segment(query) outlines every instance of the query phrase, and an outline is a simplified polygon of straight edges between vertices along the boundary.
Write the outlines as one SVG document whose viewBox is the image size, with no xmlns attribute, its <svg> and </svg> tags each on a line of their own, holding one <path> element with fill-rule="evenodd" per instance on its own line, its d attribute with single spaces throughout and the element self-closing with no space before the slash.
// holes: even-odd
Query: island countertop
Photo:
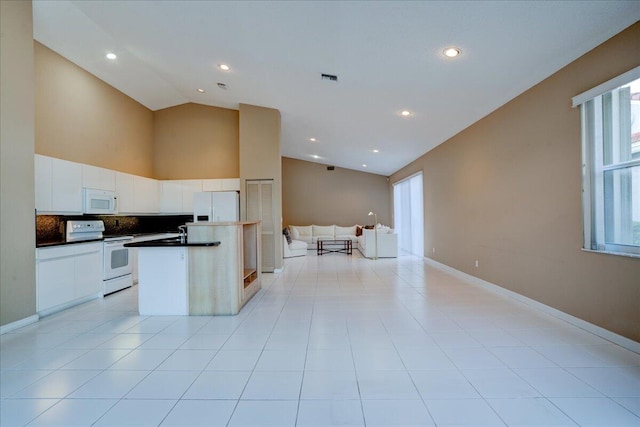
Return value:
<svg viewBox="0 0 640 427">
<path fill-rule="evenodd" d="M 192 243 L 188 242 L 188 239 L 183 241 L 178 237 L 172 237 L 170 238 L 166 238 L 132 243 L 128 243 L 123 246 L 128 247 L 136 248 L 145 247 L 215 247 L 220 245 L 222 243 L 219 241 L 201 242 L 196 242 Z"/>
</svg>

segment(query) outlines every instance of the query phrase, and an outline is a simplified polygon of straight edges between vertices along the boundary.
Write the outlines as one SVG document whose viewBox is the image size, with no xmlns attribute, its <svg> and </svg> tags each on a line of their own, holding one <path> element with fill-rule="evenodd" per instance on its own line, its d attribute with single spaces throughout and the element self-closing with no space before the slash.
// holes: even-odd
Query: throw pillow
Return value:
<svg viewBox="0 0 640 427">
<path fill-rule="evenodd" d="M 361 236 L 362 234 L 362 228 L 361 226 L 357 226 L 356 229 L 356 234 L 354 235 L 358 236 Z"/>
<path fill-rule="evenodd" d="M 367 229 L 374 229 L 375 226 L 373 225 L 366 225 L 362 228 Z"/>
<path fill-rule="evenodd" d="M 290 232 L 288 227 L 286 227 L 283 229 L 283 233 L 286 239 L 288 244 L 291 244 L 292 242 L 292 240 Z"/>
</svg>

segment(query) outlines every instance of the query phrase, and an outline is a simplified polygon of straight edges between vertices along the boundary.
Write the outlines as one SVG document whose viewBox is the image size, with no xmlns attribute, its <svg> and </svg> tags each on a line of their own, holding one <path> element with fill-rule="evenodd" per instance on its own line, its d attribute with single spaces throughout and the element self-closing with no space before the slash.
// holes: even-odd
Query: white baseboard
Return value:
<svg viewBox="0 0 640 427">
<path fill-rule="evenodd" d="M 88 302 L 92 300 L 103 298 L 103 294 L 104 293 L 100 292 L 95 294 L 84 297 L 46 309 L 39 311 L 38 313 L 40 317 L 45 317 L 59 312 L 83 303 Z"/>
<path fill-rule="evenodd" d="M 39 316 L 35 314 L 29 317 L 0 326 L 0 335 L 8 333 L 12 331 L 28 325 L 35 323 L 39 321 Z"/>
<path fill-rule="evenodd" d="M 627 349 L 640 354 L 640 343 L 583 320 L 542 303 L 492 283 L 468 274 L 446 265 L 426 257 L 423 257 L 428 264 L 459 277 L 488 290 L 514 299 L 525 304 L 540 310 L 555 317 L 587 331 Z"/>
</svg>

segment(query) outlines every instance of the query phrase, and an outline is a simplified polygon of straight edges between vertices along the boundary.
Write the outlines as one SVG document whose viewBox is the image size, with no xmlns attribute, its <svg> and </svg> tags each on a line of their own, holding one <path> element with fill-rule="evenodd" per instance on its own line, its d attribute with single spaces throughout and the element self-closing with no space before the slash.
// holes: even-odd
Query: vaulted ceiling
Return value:
<svg viewBox="0 0 640 427">
<path fill-rule="evenodd" d="M 640 1 L 175 1 L 34 1 L 34 38 L 154 111 L 187 102 L 237 109 L 240 103 L 276 108 L 282 113 L 282 155 L 388 176 L 640 19 Z M 462 50 L 455 60 L 442 55 L 445 48 L 453 46 Z M 323 73 L 337 76 L 338 82 L 320 78 Z M 118 55 L 114 61 L 104 58 L 109 51 Z M 411 113 L 405 117 L 400 114 L 404 109 Z M 227 63 L 229 71 L 218 68 Z"/>
</svg>

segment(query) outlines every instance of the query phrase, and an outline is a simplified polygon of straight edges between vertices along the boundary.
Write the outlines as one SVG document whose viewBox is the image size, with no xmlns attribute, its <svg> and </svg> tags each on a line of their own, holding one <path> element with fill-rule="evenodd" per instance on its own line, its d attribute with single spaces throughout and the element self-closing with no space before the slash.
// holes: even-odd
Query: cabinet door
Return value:
<svg viewBox="0 0 640 427">
<path fill-rule="evenodd" d="M 275 256 L 276 250 L 275 245 L 280 243 L 279 234 L 275 231 L 277 229 L 273 212 L 274 208 L 273 195 L 273 180 L 246 180 L 246 198 L 247 220 L 251 221 L 258 220 L 262 221 L 261 233 L 262 257 L 262 272 L 273 272 L 275 269 Z"/>
<path fill-rule="evenodd" d="M 120 172 L 116 172 L 116 189 L 118 200 L 118 211 L 121 213 L 131 213 L 135 212 L 134 195 L 134 175 Z"/>
<path fill-rule="evenodd" d="M 37 312 L 42 311 L 73 300 L 75 297 L 75 265 L 73 257 L 41 261 L 38 262 L 37 304 Z"/>
<path fill-rule="evenodd" d="M 202 180 L 202 191 L 208 192 L 209 191 L 223 191 L 222 186 L 223 188 L 223 180 L 221 179 L 204 179 L 206 180 Z"/>
<path fill-rule="evenodd" d="M 193 213 L 194 209 L 194 194 L 197 192 L 202 192 L 202 180 L 182 180 L 182 213 Z"/>
<path fill-rule="evenodd" d="M 82 213 L 82 175 L 81 164 L 59 159 L 52 158 L 52 210 L 56 212 Z"/>
<path fill-rule="evenodd" d="M 138 305 L 140 315 L 189 315 L 188 253 L 186 248 L 146 248 L 139 248 L 138 256 L 139 264 Z"/>
<path fill-rule="evenodd" d="M 160 208 L 160 202 L 159 185 L 158 181 L 150 178 L 134 176 L 134 204 L 135 212 L 142 213 L 158 213 Z"/>
<path fill-rule="evenodd" d="M 240 191 L 240 179 L 238 178 L 233 178 L 231 179 L 223 179 L 222 182 L 222 191 Z"/>
<path fill-rule="evenodd" d="M 103 289 L 103 284 L 102 280 L 103 276 L 103 259 L 101 246 L 97 246 L 95 252 L 74 257 L 75 285 L 75 298 L 80 298 L 101 293 Z"/>
<path fill-rule="evenodd" d="M 82 187 L 110 191 L 115 191 L 116 185 L 115 171 L 90 165 L 82 164 Z"/>
<path fill-rule="evenodd" d="M 160 182 L 161 194 L 161 198 L 160 213 L 178 213 L 182 212 L 183 198 L 183 189 L 182 182 L 177 180 L 166 180 Z"/>
<path fill-rule="evenodd" d="M 52 185 L 51 181 L 52 177 L 52 158 L 36 154 L 34 158 L 35 182 L 35 206 L 38 212 L 52 212 Z"/>
</svg>

